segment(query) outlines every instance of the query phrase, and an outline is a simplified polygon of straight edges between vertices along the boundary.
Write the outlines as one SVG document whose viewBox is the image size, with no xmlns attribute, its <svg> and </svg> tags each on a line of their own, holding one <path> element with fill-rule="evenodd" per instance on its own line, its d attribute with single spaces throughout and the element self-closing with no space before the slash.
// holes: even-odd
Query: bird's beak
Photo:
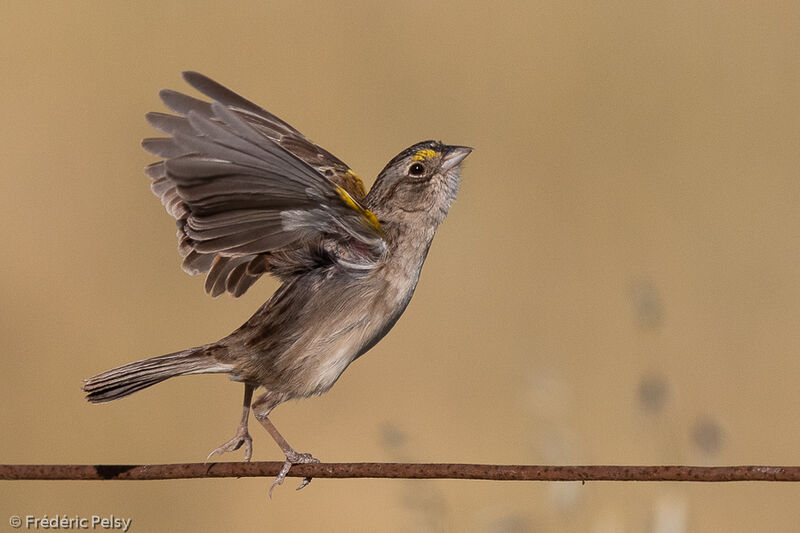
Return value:
<svg viewBox="0 0 800 533">
<path fill-rule="evenodd" d="M 470 154 L 473 149 L 471 147 L 461 146 L 447 146 L 442 162 L 441 168 L 445 170 L 449 170 L 457 166 Z"/>
</svg>

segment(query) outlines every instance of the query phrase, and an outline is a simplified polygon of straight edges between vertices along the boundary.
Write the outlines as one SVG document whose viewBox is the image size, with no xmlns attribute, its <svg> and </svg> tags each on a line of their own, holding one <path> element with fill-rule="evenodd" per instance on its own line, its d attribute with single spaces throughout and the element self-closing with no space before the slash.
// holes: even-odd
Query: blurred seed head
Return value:
<svg viewBox="0 0 800 533">
<path fill-rule="evenodd" d="M 715 456 L 720 452 L 724 444 L 725 435 L 723 429 L 717 421 L 709 417 L 705 417 L 696 421 L 692 428 L 691 433 L 692 442 L 700 451 L 709 456 Z"/>
<path fill-rule="evenodd" d="M 634 315 L 634 321 L 638 328 L 642 330 L 656 330 L 662 325 L 664 312 L 663 303 L 656 285 L 648 279 L 633 281 L 630 292 Z"/>
<path fill-rule="evenodd" d="M 638 402 L 644 412 L 650 415 L 657 415 L 664 409 L 669 399 L 669 385 L 667 380 L 664 376 L 658 375 L 650 375 L 643 377 L 640 381 L 638 391 Z"/>
<path fill-rule="evenodd" d="M 390 450 L 395 450 L 402 447 L 406 442 L 406 436 L 404 432 L 395 425 L 389 422 L 385 422 L 381 428 L 381 439 L 383 446 Z"/>
</svg>

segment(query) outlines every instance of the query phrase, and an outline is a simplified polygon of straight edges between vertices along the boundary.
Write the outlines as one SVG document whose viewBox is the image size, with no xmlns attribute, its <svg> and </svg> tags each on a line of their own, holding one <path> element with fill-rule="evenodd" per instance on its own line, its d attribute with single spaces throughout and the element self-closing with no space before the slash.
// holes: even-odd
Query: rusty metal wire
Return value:
<svg viewBox="0 0 800 533">
<path fill-rule="evenodd" d="M 679 481 L 705 482 L 760 481 L 800 481 L 800 466 L 629 466 L 607 465 L 567 466 L 419 463 L 313 463 L 293 466 L 287 475 L 295 477 L 336 478 L 464 479 L 510 481 Z M 225 462 L 141 465 L 0 465 L 0 480 L 149 480 L 242 477 L 271 477 L 277 475 L 283 462 Z"/>
</svg>

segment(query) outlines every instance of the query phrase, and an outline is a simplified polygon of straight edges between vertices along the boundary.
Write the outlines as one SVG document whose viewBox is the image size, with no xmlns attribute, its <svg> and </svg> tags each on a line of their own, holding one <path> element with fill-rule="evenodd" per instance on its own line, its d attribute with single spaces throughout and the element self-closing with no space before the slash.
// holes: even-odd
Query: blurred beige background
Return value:
<svg viewBox="0 0 800 533">
<path fill-rule="evenodd" d="M 429 137 L 476 147 L 465 166 L 460 197 L 434 243 L 413 302 L 390 336 L 348 370 L 328 395 L 279 407 L 273 420 L 296 448 L 328 461 L 436 461 L 510 463 L 586 463 L 799 464 L 800 454 L 800 6 L 797 2 L 522 3 L 495 7 L 425 2 L 271 3 L 53 2 L 4 2 L 0 33 L 0 221 L 3 231 L 0 326 L 4 350 L 0 362 L 0 463 L 130 463 L 199 461 L 234 433 L 242 389 L 219 375 L 176 379 L 111 405 L 88 405 L 80 392 L 81 379 L 119 364 L 218 339 L 242 323 L 277 286 L 264 280 L 240 300 L 206 297 L 200 280 L 180 270 L 173 222 L 150 192 L 142 168 L 152 160 L 138 145 L 151 132 L 142 115 L 162 108 L 156 93 L 161 88 L 185 89 L 178 72 L 190 68 L 206 73 L 274 112 L 371 179 L 402 148 Z M 133 518 L 132 531 L 359 531 L 592 532 L 785 531 L 798 527 L 800 486 L 789 484 L 573 484 L 319 479 L 298 494 L 294 478 L 267 500 L 268 479 L 146 482 L 1 482 L 0 530 L 12 514 L 112 515 Z M 279 460 L 282 454 L 263 430 L 252 424 L 256 460 Z"/>
</svg>

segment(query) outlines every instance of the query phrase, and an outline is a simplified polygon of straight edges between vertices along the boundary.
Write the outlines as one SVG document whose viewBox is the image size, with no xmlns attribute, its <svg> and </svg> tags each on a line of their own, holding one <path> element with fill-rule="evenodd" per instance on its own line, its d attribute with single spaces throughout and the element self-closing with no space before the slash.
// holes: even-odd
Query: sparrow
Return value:
<svg viewBox="0 0 800 533">
<path fill-rule="evenodd" d="M 288 400 L 319 395 L 329 390 L 350 364 L 377 344 L 393 327 L 411 300 L 436 230 L 444 220 L 459 190 L 461 163 L 473 149 L 430 140 L 408 147 L 388 162 L 368 192 L 359 176 L 338 158 L 312 142 L 288 123 L 200 73 L 184 72 L 184 81 L 211 100 L 205 101 L 171 90 L 160 91 L 161 100 L 175 114 L 147 113 L 148 122 L 167 137 L 144 139 L 144 149 L 163 159 L 146 167 L 152 190 L 175 220 L 183 270 L 192 275 L 205 274 L 205 291 L 215 297 L 227 292 L 238 298 L 264 274 L 276 277 L 282 284 L 245 324 L 216 342 L 126 364 L 83 381 L 87 400 L 94 403 L 113 401 L 173 377 L 218 372 L 244 384 L 244 399 L 240 422 L 234 437 L 212 451 L 208 458 L 244 447 L 244 461 L 252 458 L 252 440 L 248 428 L 250 411 L 277 443 L 286 459 L 269 492 L 282 483 L 292 465 L 319 461 L 310 454 L 296 452 L 268 418 L 275 407 Z M 253 401 L 256 388 L 264 391 Z M 306 477 L 299 489 L 311 482 Z"/>
</svg>

